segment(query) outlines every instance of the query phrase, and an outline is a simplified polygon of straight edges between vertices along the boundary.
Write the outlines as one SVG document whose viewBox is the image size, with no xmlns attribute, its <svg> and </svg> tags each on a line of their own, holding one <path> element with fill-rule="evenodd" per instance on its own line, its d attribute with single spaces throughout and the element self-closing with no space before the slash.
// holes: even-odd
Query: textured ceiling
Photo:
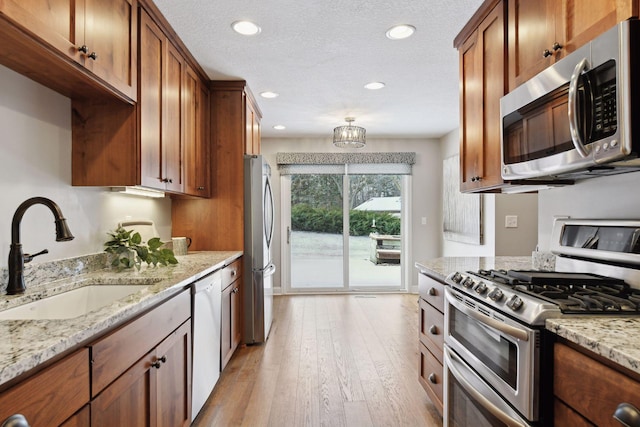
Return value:
<svg viewBox="0 0 640 427">
<path fill-rule="evenodd" d="M 453 47 L 453 39 L 483 1 L 481 0 L 183 0 L 153 0 L 211 79 L 245 79 L 256 98 L 263 115 L 262 134 L 266 137 L 330 137 L 334 127 L 344 124 L 345 116 L 356 117 L 355 124 L 367 128 L 367 137 L 439 137 L 458 127 L 458 53 Z M 418 30 L 410 39 L 391 41 L 384 36 L 387 28 L 402 23 L 414 25 Z M 262 27 L 261 34 L 249 37 L 236 34 L 229 25 L 236 20 L 251 20 Z M 363 85 L 372 81 L 386 82 L 386 88 L 373 91 L 364 89 Z M 275 91 L 281 95 L 274 99 L 260 98 L 259 92 Z M 273 130 L 276 124 L 286 125 L 286 130 Z"/>
</svg>

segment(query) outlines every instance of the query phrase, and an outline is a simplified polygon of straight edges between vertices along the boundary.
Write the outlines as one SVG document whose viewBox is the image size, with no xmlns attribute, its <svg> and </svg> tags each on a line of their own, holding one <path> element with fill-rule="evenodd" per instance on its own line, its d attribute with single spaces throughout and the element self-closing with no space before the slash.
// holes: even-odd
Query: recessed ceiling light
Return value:
<svg viewBox="0 0 640 427">
<path fill-rule="evenodd" d="M 283 130 L 287 128 L 283 125 L 275 125 L 274 124 L 273 129 L 279 130 Z"/>
<path fill-rule="evenodd" d="M 417 30 L 414 26 L 407 24 L 396 25 L 396 26 L 392 27 L 386 31 L 386 37 L 390 39 L 395 40 L 404 39 L 409 37 Z"/>
<path fill-rule="evenodd" d="M 263 91 L 265 92 L 261 92 L 260 95 L 265 98 L 272 99 L 270 98 L 275 98 L 279 96 L 279 94 L 274 92 L 268 91 Z"/>
<path fill-rule="evenodd" d="M 367 89 L 373 90 L 377 90 L 382 88 L 385 87 L 385 83 L 381 82 L 371 82 L 366 84 L 363 86 Z"/>
<path fill-rule="evenodd" d="M 251 35 L 255 35 L 261 32 L 261 28 L 256 24 L 252 22 L 248 21 L 236 21 L 231 24 L 234 31 L 240 34 L 249 36 Z"/>
</svg>

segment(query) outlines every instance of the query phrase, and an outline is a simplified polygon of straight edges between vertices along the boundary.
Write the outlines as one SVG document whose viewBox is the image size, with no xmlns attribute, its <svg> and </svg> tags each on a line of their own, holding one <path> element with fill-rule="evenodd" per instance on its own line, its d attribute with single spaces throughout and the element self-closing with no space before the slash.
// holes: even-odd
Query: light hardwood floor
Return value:
<svg viewBox="0 0 640 427">
<path fill-rule="evenodd" d="M 442 426 L 442 420 L 418 382 L 418 296 L 403 294 L 378 294 L 374 295 L 328 295 L 278 296 L 274 298 L 274 320 L 267 344 L 242 347 L 237 350 L 193 426 L 271 426 L 275 427 L 304 426 Z"/>
</svg>

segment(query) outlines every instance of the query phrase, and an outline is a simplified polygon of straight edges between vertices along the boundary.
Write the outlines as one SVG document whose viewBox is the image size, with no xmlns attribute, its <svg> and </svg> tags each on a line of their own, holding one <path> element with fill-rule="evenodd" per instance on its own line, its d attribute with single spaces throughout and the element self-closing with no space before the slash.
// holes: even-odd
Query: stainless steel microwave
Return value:
<svg viewBox="0 0 640 427">
<path fill-rule="evenodd" d="M 501 173 L 504 180 L 537 179 L 580 179 L 640 170 L 640 38 L 640 20 L 628 20 L 621 23 L 565 57 L 501 98 Z"/>
</svg>

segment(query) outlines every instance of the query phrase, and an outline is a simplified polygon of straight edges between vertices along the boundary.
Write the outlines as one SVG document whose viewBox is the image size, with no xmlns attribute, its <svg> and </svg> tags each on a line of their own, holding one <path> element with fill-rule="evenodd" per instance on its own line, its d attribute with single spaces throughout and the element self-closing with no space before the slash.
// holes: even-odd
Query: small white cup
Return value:
<svg viewBox="0 0 640 427">
<path fill-rule="evenodd" d="M 188 248 L 191 244 L 192 240 L 188 237 L 172 237 L 173 251 L 174 255 L 178 256 L 187 255 L 188 251 Z"/>
</svg>

